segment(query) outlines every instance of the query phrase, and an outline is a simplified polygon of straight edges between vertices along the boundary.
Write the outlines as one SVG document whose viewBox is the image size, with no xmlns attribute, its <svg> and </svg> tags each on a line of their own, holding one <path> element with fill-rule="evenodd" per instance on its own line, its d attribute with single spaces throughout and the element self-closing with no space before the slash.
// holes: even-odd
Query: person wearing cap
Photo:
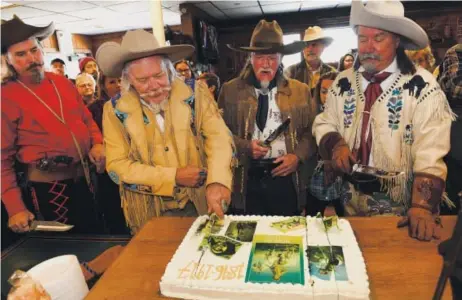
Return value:
<svg viewBox="0 0 462 300">
<path fill-rule="evenodd" d="M 95 59 L 92 57 L 87 56 L 79 60 L 79 68 L 81 73 L 86 73 L 92 76 L 95 80 L 97 83 L 99 76 L 99 69 Z"/>
<path fill-rule="evenodd" d="M 14 232 L 24 232 L 29 230 L 29 222 L 35 218 L 66 223 L 74 225 L 74 233 L 90 233 L 99 232 L 99 221 L 93 199 L 89 160 L 100 170 L 104 169 L 104 152 L 102 136 L 76 89 L 65 77 L 44 71 L 44 59 L 40 41 L 52 34 L 54 30 L 53 23 L 45 27 L 36 27 L 24 23 L 16 15 L 10 20 L 2 22 L 1 50 L 13 75 L 12 79 L 1 86 L 2 100 L 1 175 L 1 197 L 9 216 L 8 225 Z"/>
<path fill-rule="evenodd" d="M 424 241 L 439 237 L 440 222 L 439 215 L 442 199 L 448 200 L 443 195 L 447 170 L 443 158 L 449 151 L 450 128 L 453 117 L 445 95 L 431 73 L 420 67 L 415 67 L 406 55 L 404 50 L 415 50 L 425 48 L 428 44 L 428 38 L 424 30 L 415 22 L 405 17 L 403 4 L 398 1 L 369 1 L 365 6 L 359 1 L 352 1 L 350 24 L 358 34 L 358 57 L 354 67 L 339 74 L 329 91 L 325 111 L 316 117 L 313 128 L 322 158 L 332 166 L 337 175 L 350 174 L 348 189 L 343 196 L 345 215 L 371 216 L 388 214 L 403 216 L 398 226 L 402 227 L 408 225 L 410 236 Z M 376 168 L 371 170 L 375 176 L 370 176 L 360 171 L 351 174 L 354 163 Z"/>
<path fill-rule="evenodd" d="M 50 65 L 51 67 L 51 71 L 57 75 L 66 76 L 65 71 L 65 63 L 62 59 L 58 58 L 56 58 L 52 60 Z"/>
<path fill-rule="evenodd" d="M 316 146 L 311 133 L 311 126 L 318 109 L 316 104 L 311 97 L 309 87 L 305 84 L 284 76 L 282 66 L 282 55 L 301 52 L 305 45 L 301 41 L 284 46 L 282 29 L 276 21 L 268 22 L 262 19 L 254 29 L 249 46 L 236 48 L 228 45 L 231 50 L 249 53 L 249 59 L 239 76 L 224 84 L 218 99 L 219 106 L 224 112 L 223 117 L 233 135 L 237 149 L 238 165 L 234 172 L 234 188 L 232 197 L 232 208 L 237 212 L 259 215 L 297 215 L 304 208 L 306 201 L 306 191 L 310 173 L 314 170 Z M 287 130 L 283 132 L 268 146 L 262 143 L 289 118 L 291 123 Z"/>
<path fill-rule="evenodd" d="M 295 79 L 308 85 L 313 93 L 319 80 L 319 78 L 327 73 L 336 71 L 336 69 L 322 62 L 321 56 L 325 48 L 331 44 L 333 40 L 331 37 L 326 36 L 322 28 L 318 26 L 313 26 L 306 29 L 303 41 L 307 44 L 303 51 L 304 61 L 301 62 L 288 67 L 285 72 L 287 77 Z"/>
<path fill-rule="evenodd" d="M 127 223 L 134 234 L 152 217 L 163 216 L 189 216 L 202 215 L 215 212 L 221 218 L 231 199 L 233 152 L 233 140 L 220 114 L 216 103 L 204 83 L 196 82 L 194 91 L 177 76 L 172 62 L 190 56 L 195 48 L 189 45 L 160 46 L 154 35 L 144 30 L 135 30 L 126 32 L 121 43 L 109 42 L 102 44 L 96 54 L 98 64 L 104 74 L 110 77 L 122 77 L 121 96 L 113 98 L 104 105 L 103 124 L 107 158 L 107 170 L 113 181 L 120 185 L 122 205 Z"/>
</svg>

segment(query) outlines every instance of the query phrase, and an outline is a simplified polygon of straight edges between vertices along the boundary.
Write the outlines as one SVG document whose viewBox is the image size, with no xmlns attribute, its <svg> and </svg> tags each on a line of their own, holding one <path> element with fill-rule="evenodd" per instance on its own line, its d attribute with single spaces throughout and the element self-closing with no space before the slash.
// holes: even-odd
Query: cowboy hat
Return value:
<svg viewBox="0 0 462 300">
<path fill-rule="evenodd" d="M 245 52 L 255 52 L 264 54 L 275 53 L 280 53 L 286 55 L 301 52 L 306 45 L 306 43 L 302 41 L 295 42 L 284 46 L 283 39 L 283 34 L 282 30 L 277 21 L 268 22 L 265 20 L 260 20 L 253 31 L 249 47 L 243 47 L 235 48 L 228 44 L 227 47 L 234 51 Z"/>
<path fill-rule="evenodd" d="M 27 24 L 22 21 L 18 16 L 14 15 L 12 19 L 7 21 L 5 20 L 1 20 L 1 52 L 2 54 L 6 53 L 9 47 L 15 44 L 29 39 L 34 37 L 41 41 L 49 37 L 54 31 L 54 25 L 52 21 L 48 26 L 42 27 L 38 27 Z"/>
<path fill-rule="evenodd" d="M 303 41 L 307 42 L 320 41 L 321 41 L 327 46 L 331 44 L 333 40 L 332 38 L 325 35 L 323 30 L 321 27 L 317 26 L 313 26 L 306 29 Z"/>
<path fill-rule="evenodd" d="M 404 7 L 401 1 L 368 1 L 365 6 L 359 1 L 352 1 L 352 4 L 350 18 L 350 26 L 355 28 L 358 26 L 363 26 L 375 28 L 391 32 L 400 35 L 400 43 L 405 49 L 414 50 L 425 48 L 429 43 L 428 37 L 424 30 L 416 23 L 410 19 L 404 16 Z"/>
<path fill-rule="evenodd" d="M 189 56 L 193 53 L 195 48 L 190 45 L 177 45 L 161 47 L 154 35 L 142 29 L 135 30 L 129 31 L 123 36 L 121 44 L 114 42 L 107 42 L 102 44 L 98 49 L 96 55 L 96 60 L 99 67 L 104 74 L 109 77 L 120 77 L 124 66 L 127 62 L 151 56 L 158 55 L 167 56 L 172 62 Z"/>
</svg>

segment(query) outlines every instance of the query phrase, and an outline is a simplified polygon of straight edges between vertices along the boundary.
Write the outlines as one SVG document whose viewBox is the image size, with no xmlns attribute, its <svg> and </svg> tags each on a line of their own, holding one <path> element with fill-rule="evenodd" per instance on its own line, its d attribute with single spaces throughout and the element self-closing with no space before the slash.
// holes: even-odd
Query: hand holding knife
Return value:
<svg viewBox="0 0 462 300">
<path fill-rule="evenodd" d="M 278 126 L 274 132 L 272 132 L 266 140 L 260 142 L 260 146 L 265 147 L 270 147 L 271 143 L 276 140 L 279 136 L 287 130 L 291 122 L 291 120 L 289 116 L 282 124 Z"/>
<path fill-rule="evenodd" d="M 73 225 L 70 225 L 59 222 L 53 221 L 35 221 L 35 220 L 30 223 L 30 231 L 37 231 L 58 232 L 64 232 L 68 231 L 74 227 Z"/>
</svg>

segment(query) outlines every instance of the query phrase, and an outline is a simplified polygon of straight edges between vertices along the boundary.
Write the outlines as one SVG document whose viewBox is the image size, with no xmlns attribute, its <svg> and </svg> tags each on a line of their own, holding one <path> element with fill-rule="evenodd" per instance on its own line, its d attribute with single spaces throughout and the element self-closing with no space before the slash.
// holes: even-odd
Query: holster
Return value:
<svg viewBox="0 0 462 300">
<path fill-rule="evenodd" d="M 375 176 L 367 174 L 359 173 L 355 173 L 351 174 L 344 174 L 344 178 L 354 186 L 355 190 L 359 191 L 365 194 L 372 195 L 373 193 L 380 192 L 381 190 L 381 184 L 378 178 Z"/>
</svg>

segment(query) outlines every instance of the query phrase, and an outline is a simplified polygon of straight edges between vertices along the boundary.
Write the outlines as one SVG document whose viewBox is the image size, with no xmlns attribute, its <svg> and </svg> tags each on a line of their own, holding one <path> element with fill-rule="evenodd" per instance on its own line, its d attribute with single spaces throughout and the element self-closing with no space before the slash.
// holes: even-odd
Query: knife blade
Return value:
<svg viewBox="0 0 462 300">
<path fill-rule="evenodd" d="M 404 172 L 394 171 L 388 171 L 374 167 L 360 164 L 354 164 L 352 168 L 352 174 L 350 175 L 358 174 L 362 174 L 372 176 L 379 178 L 390 178 L 402 175 L 404 174 Z"/>
<path fill-rule="evenodd" d="M 68 231 L 74 227 L 74 225 L 70 225 L 59 222 L 53 221 L 35 221 L 35 220 L 31 222 L 30 226 L 30 230 L 33 231 L 38 231 L 59 232 L 64 232 Z"/>
<path fill-rule="evenodd" d="M 211 213 L 213 214 L 209 215 L 207 220 L 208 224 L 206 224 L 210 226 L 210 232 L 208 233 L 207 240 L 207 244 L 205 245 L 203 245 L 201 252 L 202 252 L 200 256 L 196 266 L 193 272 L 194 276 L 196 274 L 198 270 L 202 260 L 206 252 L 209 248 L 210 247 L 212 231 L 213 227 L 218 219 L 219 219 L 217 215 L 215 213 Z"/>
<path fill-rule="evenodd" d="M 271 143 L 279 137 L 283 132 L 287 130 L 291 122 L 291 118 L 289 116 L 282 124 L 277 127 L 275 131 L 270 134 L 268 138 L 260 143 L 263 147 L 269 147 Z"/>
</svg>

